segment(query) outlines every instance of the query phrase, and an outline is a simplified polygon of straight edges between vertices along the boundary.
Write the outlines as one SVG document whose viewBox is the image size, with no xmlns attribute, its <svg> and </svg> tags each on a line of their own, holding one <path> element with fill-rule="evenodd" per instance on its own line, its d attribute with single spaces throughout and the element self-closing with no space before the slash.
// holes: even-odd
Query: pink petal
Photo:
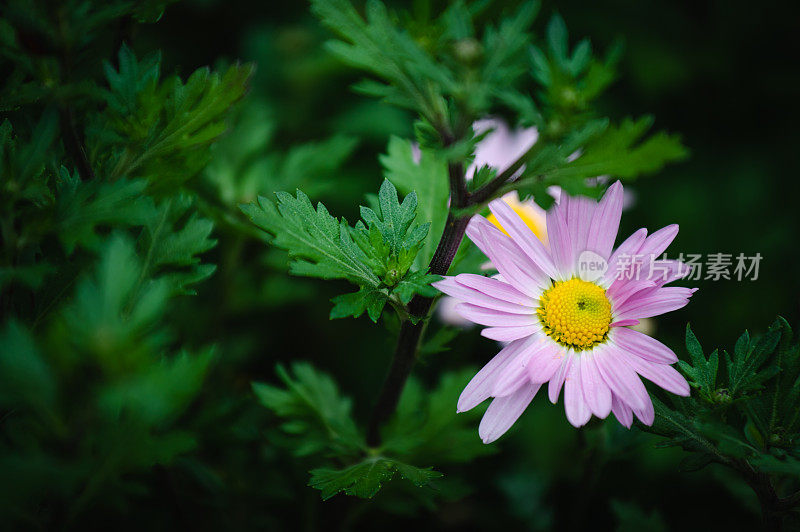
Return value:
<svg viewBox="0 0 800 532">
<path fill-rule="evenodd" d="M 643 408 L 632 408 L 633 412 L 640 421 L 646 425 L 651 426 L 654 420 L 654 410 L 653 405 L 651 400 L 648 395 L 646 403 Z"/>
<path fill-rule="evenodd" d="M 575 269 L 576 256 L 564 216 L 563 209 L 559 206 L 555 206 L 548 211 L 546 216 L 548 232 L 548 240 L 555 265 L 558 270 L 558 276 L 553 278 L 562 280 L 571 277 Z"/>
<path fill-rule="evenodd" d="M 504 281 L 475 274 L 465 273 L 456 276 L 455 279 L 458 284 L 465 286 L 503 300 L 521 305 L 529 305 L 534 304 L 532 298 L 522 293 L 511 285 Z"/>
<path fill-rule="evenodd" d="M 500 342 L 507 342 L 526 338 L 538 332 L 542 329 L 541 325 L 537 325 L 506 327 L 489 327 L 482 330 L 480 334 L 485 337 Z"/>
<path fill-rule="evenodd" d="M 502 199 L 498 199 L 489 203 L 490 210 L 515 242 L 545 274 L 551 278 L 555 278 L 557 271 L 550 254 L 542 243 L 513 209 Z"/>
<path fill-rule="evenodd" d="M 498 374 L 513 358 L 520 349 L 524 347 L 525 341 L 515 341 L 507 345 L 494 357 L 474 376 L 461 393 L 457 403 L 457 412 L 462 412 L 470 410 L 491 396 L 491 388 Z"/>
<path fill-rule="evenodd" d="M 574 354 L 571 350 L 568 350 L 563 357 L 561 364 L 554 373 L 549 382 L 548 389 L 548 395 L 550 400 L 554 405 L 558 400 L 558 399 L 562 385 L 563 385 L 571 365 Z"/>
<path fill-rule="evenodd" d="M 615 309 L 615 317 L 618 319 L 624 319 L 631 318 L 638 319 L 656 316 L 679 309 L 688 304 L 688 299 L 696 289 L 680 287 L 664 287 L 644 296 L 635 295 L 617 309 Z"/>
<path fill-rule="evenodd" d="M 612 404 L 611 408 L 617 420 L 625 427 L 630 428 L 633 421 L 633 414 L 631 409 L 615 395 L 612 394 Z"/>
<path fill-rule="evenodd" d="M 678 260 L 655 260 L 651 272 L 651 278 L 659 287 L 679 279 L 682 279 L 691 273 L 691 267 L 685 263 Z"/>
<path fill-rule="evenodd" d="M 645 257 L 652 256 L 657 257 L 661 256 L 677 235 L 680 227 L 676 224 L 666 226 L 648 237 L 636 253 Z"/>
<path fill-rule="evenodd" d="M 602 419 L 607 417 L 611 410 L 611 390 L 600 375 L 594 360 L 594 356 L 592 352 L 585 352 L 580 354 L 580 373 L 584 399 L 594 415 Z"/>
<path fill-rule="evenodd" d="M 478 230 L 483 237 L 485 242 L 485 247 L 484 251 L 503 278 L 507 282 L 523 293 L 531 297 L 536 298 L 540 295 L 540 280 L 536 277 L 532 276 L 529 271 L 522 268 L 515 262 L 514 254 L 507 249 L 503 249 L 502 245 L 497 239 L 490 236 L 483 227 Z M 508 238 L 504 236 L 501 238 Z"/>
<path fill-rule="evenodd" d="M 467 303 L 461 303 L 455 306 L 455 311 L 465 318 L 477 324 L 489 326 L 525 326 L 538 324 L 538 318 L 533 314 L 521 314 L 509 313 L 480 307 Z"/>
<path fill-rule="evenodd" d="M 624 320 L 619 320 L 611 323 L 608 327 L 628 327 L 638 325 L 641 321 L 634 319 L 628 319 Z"/>
<path fill-rule="evenodd" d="M 512 239 L 508 237 L 484 217 L 476 215 L 472 217 L 467 227 L 466 235 L 488 256 L 487 250 L 488 246 L 487 241 L 487 237 L 483 235 L 488 233 L 495 248 L 505 251 L 516 266 L 538 280 L 543 286 L 549 282 L 549 277 L 542 272 L 539 268 Z"/>
<path fill-rule="evenodd" d="M 589 230 L 591 223 L 597 204 L 594 200 L 584 197 L 574 197 L 564 194 L 561 201 L 565 214 L 567 225 L 574 250 L 579 254 L 587 249 L 587 242 Z"/>
<path fill-rule="evenodd" d="M 634 409 L 644 407 L 649 398 L 645 387 L 634 370 L 627 365 L 625 361 L 614 348 L 605 345 L 605 348 L 595 349 L 595 362 L 600 374 L 613 393 Z"/>
<path fill-rule="evenodd" d="M 455 277 L 448 277 L 442 280 L 432 283 L 433 286 L 442 292 L 461 301 L 485 308 L 507 312 L 521 314 L 531 314 L 535 312 L 533 305 L 533 300 L 531 299 L 529 305 L 525 306 L 503 300 L 462 285 L 456 281 Z"/>
<path fill-rule="evenodd" d="M 617 279 L 611 286 L 606 293 L 615 309 L 619 308 L 630 298 L 637 293 L 656 286 L 656 282 L 649 280 L 637 280 Z"/>
<path fill-rule="evenodd" d="M 526 368 L 531 382 L 538 383 L 542 383 L 546 382 L 552 378 L 557 369 L 561 367 L 565 354 L 565 348 L 548 339 L 540 351 L 535 354 L 528 363 Z"/>
<path fill-rule="evenodd" d="M 638 374 L 664 389 L 677 395 L 686 397 L 690 395 L 690 388 L 685 378 L 676 370 L 672 366 L 665 364 L 660 364 L 648 361 L 631 354 L 626 354 L 626 360 L 630 365 Z"/>
<path fill-rule="evenodd" d="M 581 371 L 582 366 L 578 357 L 572 363 L 564 385 L 564 401 L 566 416 L 568 421 L 577 428 L 586 424 L 591 417 L 592 412 L 585 400 L 582 387 Z"/>
<path fill-rule="evenodd" d="M 479 426 L 479 435 L 485 444 L 495 441 L 509 429 L 525 410 L 537 392 L 540 386 L 529 383 L 524 385 L 512 395 L 496 398 L 491 403 L 484 415 Z"/>
<path fill-rule="evenodd" d="M 630 329 L 620 328 L 614 330 L 610 335 L 611 340 L 625 351 L 636 355 L 643 359 L 658 363 L 669 364 L 675 363 L 678 359 L 675 353 L 670 349 L 659 341 L 640 332 Z"/>
<path fill-rule="evenodd" d="M 616 181 L 608 189 L 595 210 L 589 230 L 587 241 L 587 248 L 605 258 L 609 258 L 618 232 L 623 203 L 623 188 L 620 181 Z"/>
<path fill-rule="evenodd" d="M 534 354 L 541 348 L 541 342 L 537 339 L 530 339 L 526 341 L 525 345 L 508 364 L 498 374 L 492 387 L 492 396 L 496 397 L 500 397 L 509 395 L 516 391 L 523 383 L 530 382 L 528 376 L 526 369 L 526 365 Z"/>
<path fill-rule="evenodd" d="M 620 266 L 628 267 L 632 257 L 635 256 L 642 244 L 646 240 L 647 231 L 645 228 L 641 228 L 625 240 L 612 254 L 608 261 L 608 269 L 604 276 L 605 282 L 611 282 L 618 278 L 624 272 L 620 272 Z M 623 264 L 622 258 L 626 258 Z"/>
</svg>

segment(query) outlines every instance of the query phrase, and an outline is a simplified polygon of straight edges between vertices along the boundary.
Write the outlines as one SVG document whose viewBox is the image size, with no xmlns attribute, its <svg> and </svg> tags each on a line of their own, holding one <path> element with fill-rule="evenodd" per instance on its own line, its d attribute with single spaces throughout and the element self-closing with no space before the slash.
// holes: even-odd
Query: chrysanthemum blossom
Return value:
<svg viewBox="0 0 800 532">
<path fill-rule="evenodd" d="M 620 423 L 630 428 L 634 416 L 649 426 L 654 420 L 653 404 L 640 376 L 672 393 L 688 397 L 689 384 L 671 365 L 678 361 L 672 350 L 653 338 L 629 328 L 640 320 L 682 308 L 696 289 L 664 286 L 689 272 L 682 262 L 667 259 L 641 261 L 634 276 L 627 272 L 624 263 L 634 257 L 660 257 L 678 233 L 678 225 L 669 225 L 647 237 L 647 229 L 639 229 L 613 250 L 619 227 L 623 200 L 623 186 L 616 181 L 599 203 L 584 197 L 563 196 L 546 214 L 548 244 L 543 243 L 505 201 L 495 200 L 488 205 L 504 232 L 481 216 L 472 217 L 466 234 L 489 258 L 499 274 L 492 278 L 465 273 L 434 283 L 439 290 L 461 301 L 455 309 L 465 318 L 485 327 L 482 336 L 506 343 L 499 353 L 476 374 L 461 394 L 456 408 L 461 413 L 493 397 L 478 430 L 485 444 L 496 440 L 512 426 L 546 382 L 548 398 L 555 404 L 563 387 L 566 418 L 577 428 L 587 423 L 593 415 L 604 419 L 612 412 Z M 587 262 L 605 265 L 603 269 L 587 268 Z"/>
<path fill-rule="evenodd" d="M 546 212 L 531 198 L 521 202 L 516 191 L 505 194 L 502 198 L 521 219 L 530 230 L 543 242 L 547 243 L 546 220 Z M 442 322 L 448 325 L 465 329 L 474 326 L 474 322 L 464 318 L 455 308 L 459 304 L 457 299 L 446 296 L 441 298 L 436 309 L 437 315 Z M 487 218 L 492 224 L 505 233 L 502 227 L 495 216 L 491 214 Z M 494 269 L 489 261 L 484 265 L 484 269 Z"/>
</svg>

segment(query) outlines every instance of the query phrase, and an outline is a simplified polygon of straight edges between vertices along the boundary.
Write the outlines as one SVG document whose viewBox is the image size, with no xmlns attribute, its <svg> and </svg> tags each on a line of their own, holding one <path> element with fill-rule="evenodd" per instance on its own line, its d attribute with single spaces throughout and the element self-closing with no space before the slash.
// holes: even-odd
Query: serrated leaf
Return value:
<svg viewBox="0 0 800 532">
<path fill-rule="evenodd" d="M 291 367 L 291 371 L 286 371 L 280 364 L 276 370 L 285 387 L 253 382 L 252 387 L 261 404 L 281 418 L 293 422 L 287 433 L 301 437 L 296 441 L 305 447 L 299 447 L 295 444 L 295 453 L 307 454 L 320 452 L 326 449 L 333 451 L 342 456 L 356 456 L 364 446 L 363 439 L 360 435 L 351 414 L 351 399 L 341 396 L 334 379 L 307 363 L 296 362 Z"/>
<path fill-rule="evenodd" d="M 274 237 L 272 244 L 288 251 L 293 261 L 290 265 L 290 272 L 294 274 L 329 279 L 345 279 L 358 285 L 376 288 L 380 285 L 380 280 L 373 272 L 367 255 L 353 242 L 349 227 L 345 221 L 341 221 L 330 215 L 325 207 L 320 202 L 315 210 L 306 195 L 298 190 L 296 197 L 283 193 L 277 193 L 278 202 L 277 206 L 264 197 L 259 197 L 258 202 L 240 207 L 254 224 Z"/>
<path fill-rule="evenodd" d="M 441 276 L 429 274 L 418 271 L 408 275 L 399 282 L 396 287 L 392 290 L 392 294 L 397 295 L 403 303 L 409 303 L 412 298 L 417 294 L 426 297 L 433 297 L 437 295 L 437 290 L 430 285 L 435 282 L 441 279 Z"/>
<path fill-rule="evenodd" d="M 159 56 L 151 56 L 140 62 L 126 46 L 119 52 L 119 68 L 115 69 L 107 64 L 105 70 L 110 89 L 104 93 L 109 106 L 107 112 L 89 130 L 95 145 L 103 150 L 98 155 L 112 178 L 144 176 L 149 180 L 151 190 L 161 193 L 173 190 L 199 172 L 208 161 L 208 146 L 226 130 L 225 119 L 230 108 L 244 95 L 248 81 L 253 69 L 251 65 L 233 65 L 221 74 L 202 68 L 191 74 L 185 83 L 176 76 L 160 81 L 159 76 Z"/>
<path fill-rule="evenodd" d="M 378 196 L 378 212 L 368 207 L 361 207 L 361 215 L 368 228 L 376 227 L 389 247 L 390 253 L 395 254 L 417 247 L 428 233 L 428 225 L 411 227 L 416 217 L 417 199 L 416 193 L 412 192 L 405 197 L 402 203 L 399 202 L 397 189 L 387 178 L 381 185 Z"/>
<path fill-rule="evenodd" d="M 341 492 L 349 495 L 364 498 L 373 498 L 381 488 L 383 483 L 390 481 L 398 472 L 402 478 L 409 480 L 417 487 L 424 486 L 443 475 L 431 468 L 420 468 L 390 459 L 382 458 L 370 458 L 364 461 L 341 470 L 327 469 L 316 469 L 311 471 L 310 486 L 320 490 L 322 499 L 326 500 Z"/>
<path fill-rule="evenodd" d="M 199 255 L 216 246 L 216 240 L 209 238 L 214 225 L 210 220 L 202 218 L 194 211 L 190 212 L 193 201 L 187 196 L 177 196 L 160 204 L 153 215 L 148 219 L 138 244 L 141 256 L 145 258 L 143 266 L 145 276 L 162 278 L 169 282 L 175 294 L 194 294 L 193 285 L 208 278 L 215 270 L 216 266 L 212 264 L 201 264 Z"/>
<path fill-rule="evenodd" d="M 430 229 L 422 247 L 416 257 L 414 265 L 418 270 L 427 267 L 443 231 L 447 213 L 447 202 L 449 195 L 447 168 L 445 162 L 438 159 L 435 154 L 429 151 L 420 151 L 419 161 L 415 163 L 412 145 L 410 141 L 393 136 L 390 139 L 386 154 L 379 158 L 384 169 L 386 177 L 403 194 L 416 193 L 419 203 L 417 210 L 417 220 L 422 223 L 430 223 Z"/>
<path fill-rule="evenodd" d="M 70 253 L 79 245 L 94 249 L 99 245 L 101 239 L 99 230 L 111 227 L 120 227 L 141 225 L 153 219 L 156 214 L 153 202 L 144 193 L 147 183 L 143 180 L 120 180 L 112 182 L 106 182 L 95 180 L 83 182 L 76 173 L 71 173 L 62 167 L 60 171 L 56 189 L 55 220 L 60 238 L 66 251 Z"/>
<path fill-rule="evenodd" d="M 774 351 L 780 339 L 780 330 L 770 330 L 756 341 L 751 340 L 747 331 L 737 340 L 732 358 L 729 358 L 727 367 L 729 383 L 729 391 L 732 396 L 736 397 L 760 390 L 763 382 L 778 373 L 779 368 L 774 365 L 763 367 L 768 358 Z"/>
<path fill-rule="evenodd" d="M 687 352 L 689 353 L 691 360 L 691 364 L 684 361 L 679 361 L 679 366 L 684 373 L 689 377 L 691 385 L 699 389 L 704 397 L 713 402 L 717 400 L 716 394 L 717 388 L 717 376 L 719 360 L 718 350 L 714 350 L 707 359 L 704 354 L 700 343 L 693 332 L 689 324 L 687 324 L 685 340 Z"/>
<path fill-rule="evenodd" d="M 365 311 L 373 322 L 377 322 L 387 301 L 387 293 L 373 288 L 362 287 L 359 291 L 352 293 L 337 296 L 332 299 L 334 306 L 331 310 L 330 315 L 330 319 L 335 319 L 348 317 L 359 318 Z"/>
<path fill-rule="evenodd" d="M 62 314 L 69 336 L 65 339 L 78 349 L 89 353 L 110 372 L 123 371 L 132 364 L 150 363 L 140 357 L 141 349 L 162 349 L 166 338 L 158 326 L 159 320 L 163 315 L 170 288 L 164 279 L 153 280 L 143 273 L 142 264 L 135 251 L 134 244 L 123 234 L 115 233 L 101 247 L 100 261 L 95 272 L 84 276 L 78 282 L 74 299 L 64 310 Z"/>
<path fill-rule="evenodd" d="M 646 116 L 636 120 L 626 119 L 620 124 L 611 126 L 587 143 L 579 156 L 553 173 L 553 177 L 558 178 L 572 179 L 602 176 L 610 176 L 628 179 L 656 172 L 668 163 L 683 160 L 688 156 L 688 152 L 678 137 L 659 132 L 649 137 L 643 138 L 653 123 L 653 118 Z"/>
</svg>

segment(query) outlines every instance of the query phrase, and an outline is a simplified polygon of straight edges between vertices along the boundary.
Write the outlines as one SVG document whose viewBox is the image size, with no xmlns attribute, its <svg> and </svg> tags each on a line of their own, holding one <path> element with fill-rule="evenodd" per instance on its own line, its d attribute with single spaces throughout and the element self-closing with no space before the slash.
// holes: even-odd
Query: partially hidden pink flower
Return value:
<svg viewBox="0 0 800 532">
<path fill-rule="evenodd" d="M 660 257 L 678 233 L 678 225 L 667 226 L 647 237 L 647 229 L 639 229 L 614 250 L 623 205 L 623 186 L 616 181 L 598 203 L 588 198 L 562 195 L 559 202 L 546 213 L 547 243 L 543 243 L 504 200 L 495 200 L 488 205 L 504 232 L 481 216 L 472 217 L 466 234 L 487 256 L 500 274 L 492 278 L 474 274 L 451 276 L 434 284 L 440 291 L 461 301 L 455 308 L 464 318 L 483 326 L 482 336 L 508 344 L 474 376 L 461 394 L 457 407 L 458 412 L 470 410 L 488 398 L 493 398 L 478 428 L 484 444 L 495 441 L 511 427 L 546 382 L 549 400 L 556 403 L 563 387 L 566 418 L 577 428 L 587 423 L 593 415 L 605 419 L 612 411 L 619 422 L 629 428 L 634 416 L 649 426 L 654 420 L 653 404 L 640 376 L 677 395 L 689 396 L 689 385 L 672 366 L 678 357 L 658 340 L 629 328 L 643 319 L 682 308 L 696 289 L 664 286 L 689 272 L 679 260 L 644 261 L 636 275 L 618 275 L 629 257 Z M 606 268 L 593 274 L 585 269 L 586 259 L 606 264 Z"/>
<path fill-rule="evenodd" d="M 488 117 L 473 122 L 473 130 L 479 135 L 490 131 L 476 146 L 473 163 L 466 170 L 466 180 L 471 180 L 478 169 L 485 165 L 495 168 L 497 172 L 501 172 L 510 166 L 520 157 L 525 154 L 538 139 L 538 132 L 536 128 L 521 128 L 511 129 L 504 120 L 492 117 Z"/>
</svg>

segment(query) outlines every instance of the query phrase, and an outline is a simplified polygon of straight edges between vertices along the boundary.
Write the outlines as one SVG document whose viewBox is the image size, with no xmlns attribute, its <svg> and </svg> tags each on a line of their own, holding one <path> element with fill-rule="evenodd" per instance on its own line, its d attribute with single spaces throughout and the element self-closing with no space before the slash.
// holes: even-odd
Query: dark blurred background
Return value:
<svg viewBox="0 0 800 532">
<path fill-rule="evenodd" d="M 536 25 L 541 31 L 555 9 L 563 15 L 574 41 L 586 35 L 600 51 L 621 36 L 627 45 L 618 80 L 601 103 L 613 118 L 654 113 L 657 128 L 682 134 L 692 158 L 629 185 L 636 193 L 637 203 L 624 215 L 622 234 L 644 226 L 652 230 L 676 222 L 682 229 L 670 252 L 763 255 L 758 281 L 697 281 L 700 290 L 686 309 L 657 319 L 657 336 L 681 354 L 685 324 L 689 320 L 705 348 L 730 348 L 742 330 L 761 331 L 780 313 L 795 326 L 800 315 L 800 210 L 797 205 L 798 104 L 797 36 L 798 18 L 786 2 L 578 1 L 544 2 Z M 758 525 L 757 506 L 748 488 L 721 469 L 680 472 L 681 450 L 655 448 L 653 437 L 620 428 L 614 421 L 579 432 L 568 425 L 561 409 L 538 397 L 516 428 L 496 444 L 498 452 L 452 471 L 465 481 L 463 496 L 428 511 L 382 506 L 339 496 L 323 504 L 314 490 L 305 487 L 304 464 L 287 464 L 257 437 L 258 426 L 231 427 L 252 445 L 232 462 L 251 475 L 252 486 L 228 486 L 231 500 L 197 501 L 196 507 L 185 509 L 200 516 L 215 505 L 230 513 L 232 522 L 256 523 L 288 530 L 351 526 L 363 529 L 484 529 L 501 526 L 536 530 L 587 526 L 629 529 L 718 529 Z M 258 64 L 248 103 L 261 109 L 272 130 L 270 149 L 279 152 L 297 144 L 344 132 L 360 138 L 359 148 L 342 170 L 335 195 L 316 194 L 336 213 L 354 220 L 358 203 L 382 181 L 378 158 L 391 134 L 411 136 L 412 116 L 353 93 L 348 87 L 361 76 L 329 56 L 321 46 L 329 36 L 301 2 L 259 2 L 240 0 L 187 0 L 169 8 L 159 24 L 141 27 L 132 38 L 136 51 L 164 50 L 164 69 L 186 75 L 198 66 L 242 60 Z M 185 303 L 217 309 L 205 323 L 192 323 L 197 345 L 223 340 L 221 369 L 246 393 L 250 380 L 274 381 L 274 364 L 304 359 L 335 375 L 343 390 L 354 398 L 357 417 L 365 419 L 390 360 L 391 336 L 365 319 L 328 322 L 329 298 L 348 287 L 288 278 L 279 262 L 264 265 L 264 279 L 251 280 L 259 290 L 271 291 L 270 304 L 225 299 L 232 283 L 249 282 L 235 277 L 237 263 L 260 260 L 259 248 L 224 244 L 215 251 L 220 272 L 201 288 L 199 298 Z M 473 330 L 457 337 L 450 350 L 425 360 L 416 371 L 430 382 L 445 368 L 482 365 L 497 349 Z M 293 298 L 280 298 L 281 290 L 292 290 Z"/>
</svg>

